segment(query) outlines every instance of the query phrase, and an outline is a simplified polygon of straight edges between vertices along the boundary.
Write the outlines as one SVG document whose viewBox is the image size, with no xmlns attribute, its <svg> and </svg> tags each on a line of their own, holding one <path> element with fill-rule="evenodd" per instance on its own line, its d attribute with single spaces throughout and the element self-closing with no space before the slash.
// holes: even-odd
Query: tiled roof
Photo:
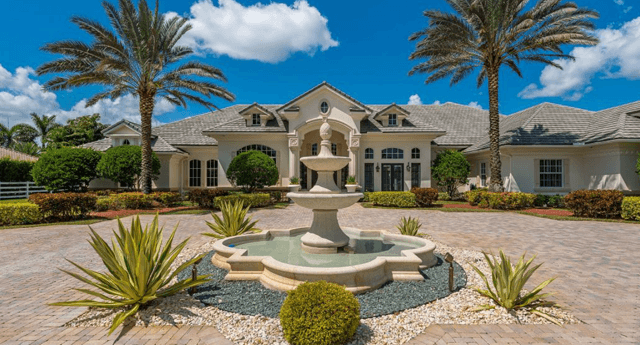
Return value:
<svg viewBox="0 0 640 345">
<path fill-rule="evenodd" d="M 94 149 L 92 150 L 103 152 L 110 148 L 112 144 L 112 140 L 109 138 L 105 138 L 100 140 L 80 145 L 80 147 Z"/>
<path fill-rule="evenodd" d="M 590 123 L 594 117 L 594 112 L 550 103 L 543 103 L 508 116 L 501 118 L 500 129 L 500 145 L 570 145 L 580 142 L 586 132 Z M 489 139 L 486 128 L 484 134 L 480 140 L 468 148 L 463 152 L 470 153 L 489 149 Z"/>
<path fill-rule="evenodd" d="M 138 124 L 125 119 L 123 119 L 119 121 L 101 131 L 105 133 L 115 128 L 121 124 L 124 124 L 128 126 L 139 133 L 141 133 L 141 126 Z"/>
<path fill-rule="evenodd" d="M 352 97 L 330 84 L 324 81 L 311 89 L 283 105 L 278 107 L 276 111 L 279 111 L 289 107 L 302 98 L 310 94 L 320 88 L 324 86 L 329 88 L 362 108 L 369 110 L 371 110 L 369 107 Z"/>
<path fill-rule="evenodd" d="M 274 119 L 269 120 L 264 126 L 247 126 L 245 119 L 239 116 L 239 112 L 236 117 L 232 117 L 227 121 L 222 122 L 212 127 L 202 129 L 205 132 L 270 132 L 268 133 L 279 132 L 286 133 L 288 130 L 288 121 L 283 120 L 275 110 L 277 109 L 278 105 L 265 105 L 261 107 L 274 116 Z M 243 105 L 237 105 L 238 109 L 245 109 L 248 107 Z"/>
<path fill-rule="evenodd" d="M 153 152 L 162 153 L 183 153 L 185 152 L 174 147 L 165 141 L 162 137 L 157 136 L 153 138 L 151 144 Z M 90 148 L 97 151 L 103 152 L 107 150 L 112 147 L 112 140 L 109 138 L 106 138 L 79 146 L 85 148 Z"/>
<path fill-rule="evenodd" d="M 640 101 L 635 102 L 600 111 L 594 114 L 593 119 L 587 128 L 582 140 L 582 142 L 587 143 L 599 142 L 620 139 L 640 139 L 640 119 L 636 113 L 640 111 Z"/>
<path fill-rule="evenodd" d="M 13 160 L 26 161 L 37 161 L 38 157 L 33 156 L 4 147 L 0 147 L 0 158 L 5 158 L 7 157 Z"/>
<path fill-rule="evenodd" d="M 240 118 L 239 113 L 240 109 L 246 108 L 246 105 L 236 105 L 216 111 L 195 116 L 153 128 L 153 133 L 161 137 L 169 144 L 175 146 L 200 146 L 217 145 L 217 141 L 210 137 L 203 135 L 202 131 L 216 126 L 223 123 L 236 120 Z"/>
</svg>

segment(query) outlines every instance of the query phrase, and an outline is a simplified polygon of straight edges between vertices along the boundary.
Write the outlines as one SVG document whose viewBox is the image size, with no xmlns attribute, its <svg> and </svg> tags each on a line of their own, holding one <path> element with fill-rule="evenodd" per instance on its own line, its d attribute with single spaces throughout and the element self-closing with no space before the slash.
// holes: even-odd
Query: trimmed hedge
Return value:
<svg viewBox="0 0 640 345">
<path fill-rule="evenodd" d="M 174 206 L 182 201 L 182 197 L 180 193 L 174 192 L 156 192 L 152 194 L 152 196 L 153 200 L 161 204 L 166 207 L 170 207 Z"/>
<path fill-rule="evenodd" d="M 51 194 L 43 193 L 29 195 L 29 201 L 39 206 L 40 211 L 45 218 L 51 218 L 64 220 L 83 217 L 96 208 L 97 196 L 89 193 L 55 193 Z"/>
<path fill-rule="evenodd" d="M 545 207 L 561 208 L 565 207 L 564 197 L 559 195 L 555 195 L 551 196 L 548 195 L 538 194 L 535 200 L 534 205 L 538 207 L 542 207 L 547 206 Z"/>
<path fill-rule="evenodd" d="M 481 200 L 479 204 L 480 207 L 487 207 L 492 209 L 513 210 L 523 209 L 532 207 L 536 198 L 536 195 L 527 193 L 515 192 L 493 193 L 487 193 L 489 192 L 481 194 Z"/>
<path fill-rule="evenodd" d="M 409 192 L 371 192 L 368 196 L 370 202 L 371 202 L 375 205 L 381 206 L 402 207 L 416 207 L 416 194 Z"/>
<path fill-rule="evenodd" d="M 199 207 L 212 209 L 215 208 L 215 200 L 217 197 L 230 195 L 228 191 L 217 189 L 194 189 L 189 191 L 188 195 L 188 199 L 192 202 L 198 205 Z"/>
<path fill-rule="evenodd" d="M 465 192 L 465 197 L 468 202 L 470 205 L 475 206 L 479 204 L 484 198 L 485 194 L 489 193 L 487 188 L 479 188 L 481 189 L 477 189 Z"/>
<path fill-rule="evenodd" d="M 264 207 L 270 205 L 271 201 L 271 195 L 264 193 L 259 193 L 257 194 L 235 194 L 226 196 L 222 196 L 215 198 L 215 207 L 220 209 L 220 204 L 225 201 L 234 203 L 232 202 L 242 201 L 245 207 L 248 206 L 253 208 L 260 207 Z"/>
<path fill-rule="evenodd" d="M 624 197 L 622 202 L 621 209 L 621 215 L 623 219 L 630 220 L 640 220 L 640 197 Z"/>
<path fill-rule="evenodd" d="M 615 190 L 577 190 L 565 196 L 565 201 L 566 207 L 570 209 L 576 217 L 605 218 L 617 218 L 621 216 L 623 197 L 623 192 Z"/>
<path fill-rule="evenodd" d="M 40 222 L 43 217 L 39 207 L 37 205 L 29 203 L 13 203 L 9 204 L 0 204 L 0 225 L 16 225 L 31 224 Z"/>
<path fill-rule="evenodd" d="M 426 207 L 431 206 L 434 202 L 438 200 L 439 194 L 437 189 L 431 188 L 421 188 L 415 187 L 411 189 L 411 193 L 415 194 L 416 198 L 416 205 L 422 207 Z"/>
<path fill-rule="evenodd" d="M 8 157 L 4 158 L 0 159 L 0 182 L 32 182 L 33 180 L 31 173 L 32 169 L 36 162 L 13 160 Z"/>
<path fill-rule="evenodd" d="M 121 209 L 121 207 L 119 203 L 112 197 L 107 197 L 105 198 L 99 198 L 96 203 L 95 209 L 94 210 L 98 212 L 102 212 L 112 210 L 117 210 Z"/>
<path fill-rule="evenodd" d="M 127 209 L 144 209 L 151 208 L 153 200 L 153 195 L 149 194 L 135 193 L 122 193 L 116 195 L 112 197 L 122 208 Z"/>
</svg>

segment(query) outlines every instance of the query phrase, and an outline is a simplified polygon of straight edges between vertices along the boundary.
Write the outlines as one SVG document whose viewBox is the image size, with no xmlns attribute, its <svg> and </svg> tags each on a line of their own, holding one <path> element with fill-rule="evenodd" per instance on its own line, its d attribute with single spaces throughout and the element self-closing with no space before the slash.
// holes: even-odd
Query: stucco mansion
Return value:
<svg viewBox="0 0 640 345">
<path fill-rule="evenodd" d="M 161 175 L 154 185 L 157 190 L 183 191 L 195 188 L 231 187 L 224 172 L 236 155 L 248 150 L 260 150 L 275 160 L 280 174 L 278 185 L 286 187 L 291 176 L 300 177 L 302 189 L 311 189 L 318 175 L 300 163 L 300 158 L 318 154 L 320 141 L 319 130 L 323 116 L 327 116 L 333 130 L 331 149 L 335 155 L 351 157 L 351 163 L 333 177 L 343 187 L 347 176 L 354 175 L 364 191 L 403 191 L 415 186 L 432 187 L 430 164 L 440 150 L 451 149 L 461 150 L 472 164 L 469 186 L 486 187 L 490 176 L 488 131 L 489 119 L 487 111 L 452 103 L 437 105 L 366 105 L 325 82 L 281 105 L 257 104 L 233 106 L 153 128 L 152 148 L 162 162 Z M 505 190 L 535 193 L 561 194 L 580 189 L 616 189 L 628 192 L 640 192 L 640 179 L 635 171 L 640 145 L 640 101 L 606 110 L 595 112 L 548 103 L 544 103 L 501 118 L 501 150 Z M 103 152 L 114 145 L 140 145 L 140 129 L 137 124 L 123 120 L 104 130 L 105 139 L 84 145 Z M 117 188 L 113 181 L 97 180 L 91 183 L 93 188 Z"/>
</svg>

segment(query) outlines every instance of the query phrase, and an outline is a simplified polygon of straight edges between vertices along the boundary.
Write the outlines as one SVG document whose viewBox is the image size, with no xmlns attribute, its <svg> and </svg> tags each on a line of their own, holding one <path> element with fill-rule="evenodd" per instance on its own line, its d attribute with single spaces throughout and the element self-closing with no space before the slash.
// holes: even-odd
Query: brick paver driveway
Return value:
<svg viewBox="0 0 640 345">
<path fill-rule="evenodd" d="M 557 292 L 556 298 L 586 324 L 567 326 L 430 326 L 426 332 L 413 340 L 412 344 L 468 343 L 473 344 L 500 343 L 561 343 L 582 344 L 587 343 L 640 344 L 640 226 L 631 224 L 557 221 L 510 213 L 459 213 L 434 211 L 369 209 L 356 205 L 339 213 L 341 225 L 367 229 L 392 229 L 401 216 L 418 216 L 424 225 L 424 230 L 439 240 L 457 246 L 480 250 L 496 250 L 502 247 L 510 256 L 517 256 L 524 252 L 537 253 L 540 262 L 545 262 L 538 277 L 559 276 L 550 288 Z M 87 226 L 51 226 L 39 228 L 0 230 L 0 344 L 108 344 L 169 344 L 230 344 L 214 327 L 135 327 L 120 336 L 115 334 L 107 338 L 105 328 L 65 328 L 60 326 L 82 312 L 82 308 L 49 307 L 45 303 L 79 297 L 68 290 L 78 284 L 55 268 L 71 268 L 64 258 L 98 269 L 100 264 L 88 243 Z M 262 229 L 280 229 L 310 224 L 311 212 L 292 205 L 286 210 L 261 210 L 254 213 Z M 203 220 L 211 220 L 209 215 L 160 216 L 168 232 L 179 221 L 178 241 L 192 235 L 190 246 L 198 246 L 208 239 L 197 234 L 207 230 Z M 102 235 L 108 236 L 116 222 L 108 221 L 91 226 Z M 143 222 L 150 220 L 152 216 L 142 216 Z"/>
</svg>

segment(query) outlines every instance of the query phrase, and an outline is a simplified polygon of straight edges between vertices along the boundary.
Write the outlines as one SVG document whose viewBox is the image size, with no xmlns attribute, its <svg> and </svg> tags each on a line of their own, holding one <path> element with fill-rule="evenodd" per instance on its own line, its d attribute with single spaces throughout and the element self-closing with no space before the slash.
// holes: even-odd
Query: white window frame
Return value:
<svg viewBox="0 0 640 345">
<path fill-rule="evenodd" d="M 202 166 L 201 161 L 197 159 L 194 159 L 189 161 L 189 187 L 201 187 L 202 183 Z"/>
<path fill-rule="evenodd" d="M 540 159 L 539 162 L 539 172 L 538 170 L 540 188 L 564 188 L 564 159 Z M 554 179 L 549 177 L 550 175 L 554 175 L 559 176 L 559 180 L 560 185 L 544 185 L 548 183 L 550 184 L 557 181 Z M 556 171 L 551 171 L 554 167 Z M 543 176 L 549 176 L 547 178 L 543 178 Z"/>
<path fill-rule="evenodd" d="M 394 127 L 398 126 L 398 119 L 397 114 L 388 114 L 388 126 L 390 127 Z"/>
<path fill-rule="evenodd" d="M 374 150 L 371 148 L 366 148 L 365 151 L 365 159 L 374 159 Z"/>
<path fill-rule="evenodd" d="M 209 187 L 217 187 L 218 185 L 218 161 L 214 159 L 206 161 L 206 186 Z"/>
<path fill-rule="evenodd" d="M 256 113 L 255 113 L 253 114 L 252 115 L 252 126 L 261 126 L 261 119 L 260 114 Z"/>
<path fill-rule="evenodd" d="M 481 162 L 480 165 L 480 186 L 482 187 L 486 187 L 487 181 L 487 175 L 486 162 Z"/>
</svg>

